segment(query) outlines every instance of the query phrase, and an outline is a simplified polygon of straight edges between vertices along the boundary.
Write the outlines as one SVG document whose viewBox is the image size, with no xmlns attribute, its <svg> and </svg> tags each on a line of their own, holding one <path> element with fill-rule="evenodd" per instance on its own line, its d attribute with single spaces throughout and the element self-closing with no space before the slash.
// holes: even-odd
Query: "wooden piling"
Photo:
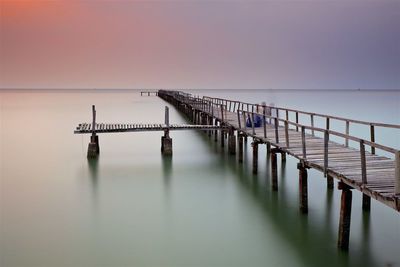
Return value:
<svg viewBox="0 0 400 267">
<path fill-rule="evenodd" d="M 234 128 L 230 128 L 229 130 L 228 145 L 228 149 L 230 154 L 232 155 L 236 154 L 236 139 L 234 133 Z"/>
<path fill-rule="evenodd" d="M 225 145 L 225 141 L 224 130 L 221 128 L 220 131 L 220 137 L 221 147 L 223 148 Z M 220 125 L 222 127 L 223 125 L 221 120 Z"/>
<path fill-rule="evenodd" d="M 351 219 L 352 197 L 352 195 L 351 188 L 347 185 L 342 182 L 339 182 L 339 189 L 342 190 L 341 199 L 341 204 L 339 225 L 338 238 L 338 247 L 343 250 L 348 250 L 349 246 L 350 229 Z"/>
<path fill-rule="evenodd" d="M 277 169 L 277 160 L 276 149 L 271 149 L 271 168 L 272 176 L 271 174 L 272 182 L 272 188 L 275 192 L 276 191 L 278 190 L 278 186 Z"/>
<path fill-rule="evenodd" d="M 258 170 L 258 143 L 259 142 L 255 141 L 252 143 L 253 151 L 253 174 L 257 174 Z"/>
<path fill-rule="evenodd" d="M 92 105 L 92 124 L 91 129 L 92 135 L 91 133 L 90 141 L 88 145 L 87 158 L 96 158 L 99 154 L 100 150 L 99 145 L 99 140 L 97 135 L 96 134 L 96 112 L 95 105 Z"/>
<path fill-rule="evenodd" d="M 243 162 L 243 138 L 242 134 L 238 133 L 237 135 L 238 143 L 238 162 L 241 163 Z"/>
<path fill-rule="evenodd" d="M 326 180 L 327 178 L 327 188 L 329 189 L 333 189 L 334 187 L 334 181 L 332 176 L 328 174 Z"/>
<path fill-rule="evenodd" d="M 298 163 L 297 167 L 299 170 L 299 205 L 301 213 L 305 214 L 308 213 L 308 177 L 307 170 L 303 163 Z"/>
</svg>

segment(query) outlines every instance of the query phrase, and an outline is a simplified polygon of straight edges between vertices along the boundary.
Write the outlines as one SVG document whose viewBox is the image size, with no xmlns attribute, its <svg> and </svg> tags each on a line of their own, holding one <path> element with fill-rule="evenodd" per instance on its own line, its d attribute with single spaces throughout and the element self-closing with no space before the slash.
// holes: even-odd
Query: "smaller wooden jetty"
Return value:
<svg viewBox="0 0 400 267">
<path fill-rule="evenodd" d="M 96 123 L 96 109 L 94 104 L 92 107 L 92 123 L 81 123 L 75 128 L 74 134 L 91 134 L 90 142 L 88 146 L 87 158 L 97 157 L 100 153 L 99 138 L 97 134 L 102 133 L 118 133 L 135 132 L 158 131 L 163 131 L 164 135 L 161 140 L 161 150 L 164 155 L 172 155 L 172 139 L 169 135 L 169 131 L 184 130 L 200 130 L 207 131 L 218 130 L 222 126 L 199 124 L 201 125 L 185 124 L 169 124 L 169 108 L 165 106 L 165 120 L 163 124 L 157 123 L 148 124 L 140 123 Z"/>
<path fill-rule="evenodd" d="M 158 96 L 158 91 L 142 91 L 140 92 L 141 96 L 152 96 L 150 95 Z"/>
</svg>

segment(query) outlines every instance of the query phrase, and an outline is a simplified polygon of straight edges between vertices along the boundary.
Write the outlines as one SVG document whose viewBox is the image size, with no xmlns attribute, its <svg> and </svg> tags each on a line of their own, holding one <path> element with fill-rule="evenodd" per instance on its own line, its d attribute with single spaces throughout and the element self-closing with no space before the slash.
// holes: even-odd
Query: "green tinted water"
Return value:
<svg viewBox="0 0 400 267">
<path fill-rule="evenodd" d="M 251 171 L 251 140 L 248 141 L 243 165 L 238 164 L 235 156 L 230 156 L 216 143 L 201 132 L 187 131 L 172 132 L 174 154 L 172 158 L 163 158 L 160 153 L 160 132 L 100 135 L 101 157 L 96 161 L 88 161 L 85 157 L 89 136 L 73 135 L 73 129 L 79 122 L 90 121 L 90 104 L 96 104 L 99 122 L 162 122 L 165 102 L 155 97 L 140 97 L 137 91 L 123 92 L 21 92 L 1 91 L 1 183 L 0 266 L 234 266 L 400 266 L 400 216 L 397 212 L 373 200 L 371 214 L 361 212 L 361 195 L 354 191 L 350 246 L 348 254 L 340 252 L 336 249 L 340 191 L 328 191 L 322 173 L 309 170 L 309 215 L 301 215 L 298 209 L 298 176 L 295 159 L 289 157 L 283 166 L 279 160 L 279 192 L 271 191 L 268 160 L 264 146 L 259 146 L 259 172 L 256 177 Z M 398 93 L 385 93 L 362 96 L 373 103 L 370 118 L 399 124 Z M 200 94 L 227 96 L 237 99 L 269 102 L 270 97 L 278 105 L 282 105 L 282 99 L 287 99 L 289 106 L 301 106 L 308 93 L 279 94 L 214 91 Z M 365 119 L 365 107 L 361 104 L 341 110 L 360 119 Z M 172 106 L 170 110 L 172 124 L 187 122 Z M 399 147 L 396 135 L 389 132 L 383 139 L 391 145 Z M 315 111 L 322 112 L 324 101 L 315 101 Z M 345 92 L 329 93 L 331 97 L 341 98 Z M 319 93 L 312 96 L 322 99 L 326 93 Z M 377 100 L 377 96 L 387 101 L 383 104 Z M 376 106 L 387 106 L 379 111 Z"/>
</svg>

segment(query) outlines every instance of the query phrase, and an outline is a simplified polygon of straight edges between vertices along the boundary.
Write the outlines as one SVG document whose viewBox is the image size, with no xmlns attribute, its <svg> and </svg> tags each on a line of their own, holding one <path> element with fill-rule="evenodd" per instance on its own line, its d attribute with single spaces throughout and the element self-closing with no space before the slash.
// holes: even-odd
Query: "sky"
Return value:
<svg viewBox="0 0 400 267">
<path fill-rule="evenodd" d="M 0 88 L 164 88 L 295 89 L 400 89 L 400 0 L 272 0 L 268 1 L 232 0 L 215 1 L 201 0 L 176 1 L 164 0 L 155 1 L 93 0 L 80 1 L 0 0 Z"/>
</svg>

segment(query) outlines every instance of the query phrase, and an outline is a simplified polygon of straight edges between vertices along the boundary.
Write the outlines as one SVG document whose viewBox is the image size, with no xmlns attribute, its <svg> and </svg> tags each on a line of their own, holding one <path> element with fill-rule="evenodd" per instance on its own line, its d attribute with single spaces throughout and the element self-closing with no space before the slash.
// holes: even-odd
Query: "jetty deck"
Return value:
<svg viewBox="0 0 400 267">
<path fill-rule="evenodd" d="M 90 134 L 94 132 L 97 133 L 111 133 L 134 132 L 157 131 L 161 131 L 190 130 L 216 130 L 220 128 L 219 126 L 209 125 L 203 125 L 181 124 L 169 124 L 171 125 L 163 124 L 159 124 L 129 123 L 117 123 L 119 124 L 111 123 L 95 123 L 94 130 L 92 124 L 93 123 L 81 123 L 76 127 L 75 134 Z"/>
</svg>

